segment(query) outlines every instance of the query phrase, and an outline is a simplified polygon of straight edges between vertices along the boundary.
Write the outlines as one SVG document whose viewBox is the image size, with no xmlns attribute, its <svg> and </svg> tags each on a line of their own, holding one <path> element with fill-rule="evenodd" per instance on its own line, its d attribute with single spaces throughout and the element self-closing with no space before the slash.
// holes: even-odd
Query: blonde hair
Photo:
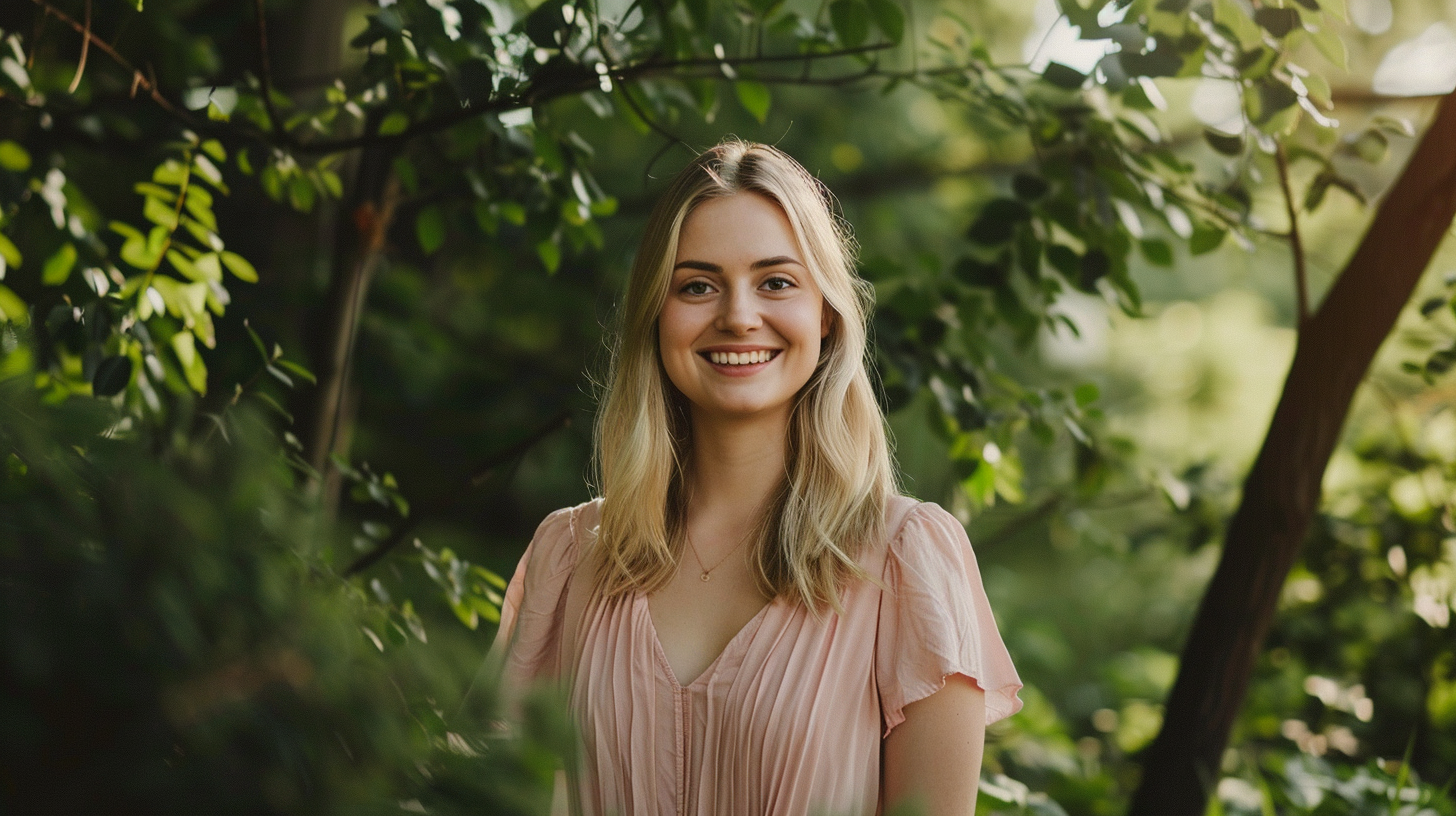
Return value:
<svg viewBox="0 0 1456 816">
<path fill-rule="evenodd" d="M 669 382 L 660 359 L 657 322 L 666 300 L 683 222 L 695 207 L 707 200 L 748 192 L 765 196 L 784 210 L 812 276 L 834 316 L 816 368 L 794 404 L 788 432 L 785 475 L 751 536 L 757 582 L 766 595 L 799 598 L 812 608 L 839 607 L 839 592 L 848 580 L 865 576 L 855 559 L 884 536 L 884 508 L 897 487 L 885 426 L 868 374 L 866 321 L 872 304 L 872 287 L 854 272 L 854 245 L 827 189 L 791 157 L 768 145 L 729 140 L 703 153 L 673 180 L 650 214 L 619 311 L 607 387 L 596 424 L 596 467 L 603 504 L 595 556 L 597 589 L 607 598 L 659 589 L 671 579 L 682 554 L 686 505 L 685 472 L 692 435 L 684 399 Z"/>
</svg>

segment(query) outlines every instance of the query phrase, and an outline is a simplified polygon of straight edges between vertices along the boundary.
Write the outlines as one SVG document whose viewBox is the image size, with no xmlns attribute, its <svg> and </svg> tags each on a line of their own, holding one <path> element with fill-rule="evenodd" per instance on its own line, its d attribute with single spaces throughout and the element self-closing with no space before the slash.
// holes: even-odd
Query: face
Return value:
<svg viewBox="0 0 1456 816">
<path fill-rule="evenodd" d="M 662 361 L 671 382 L 690 401 L 695 418 L 761 418 L 787 422 L 794 398 L 816 369 L 822 341 L 829 333 L 830 317 L 820 290 L 810 275 L 786 215 L 774 201 L 753 192 L 707 200 L 689 214 L 682 227 L 669 292 L 658 322 Z"/>
</svg>

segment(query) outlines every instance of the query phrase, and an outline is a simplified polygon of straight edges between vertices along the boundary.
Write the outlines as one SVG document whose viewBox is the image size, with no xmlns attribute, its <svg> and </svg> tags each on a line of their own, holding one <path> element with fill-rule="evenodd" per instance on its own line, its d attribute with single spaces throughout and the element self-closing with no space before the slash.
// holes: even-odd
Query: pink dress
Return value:
<svg viewBox="0 0 1456 816">
<path fill-rule="evenodd" d="M 547 679 L 562 683 L 581 734 L 581 757 L 569 783 L 572 812 L 585 816 L 870 814 L 879 811 L 881 740 L 904 719 L 902 708 L 941 689 L 948 675 L 964 674 L 984 689 L 988 724 L 1019 711 L 1019 679 L 996 627 L 964 528 L 940 506 L 899 497 L 890 502 L 891 533 L 886 544 L 864 554 L 861 565 L 884 581 L 886 591 L 862 580 L 842 593 L 843 614 L 814 615 L 801 604 L 775 599 L 744 626 L 703 674 L 684 688 L 675 678 L 656 635 L 645 595 L 605 602 L 577 594 L 590 580 L 570 581 L 580 551 L 592 543 L 601 500 L 554 512 L 541 524 L 506 590 L 497 648 L 506 643 L 505 682 L 509 688 Z"/>
</svg>

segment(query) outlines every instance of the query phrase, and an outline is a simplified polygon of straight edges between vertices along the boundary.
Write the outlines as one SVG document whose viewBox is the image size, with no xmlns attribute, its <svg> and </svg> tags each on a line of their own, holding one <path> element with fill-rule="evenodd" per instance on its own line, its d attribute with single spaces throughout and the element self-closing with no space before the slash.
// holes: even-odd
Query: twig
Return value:
<svg viewBox="0 0 1456 816">
<path fill-rule="evenodd" d="M 194 118 L 185 111 L 178 108 L 161 94 L 154 80 L 148 78 L 128 60 L 103 40 L 92 33 L 88 25 L 79 22 L 64 13 L 46 0 L 33 0 L 31 1 L 82 35 L 84 41 L 92 44 L 133 75 L 133 91 L 139 88 L 146 91 L 151 99 L 165 111 L 187 124 L 195 126 Z"/>
<path fill-rule="evenodd" d="M 84 29 L 80 54 L 76 72 L 68 88 L 68 93 L 75 93 L 83 76 L 87 61 L 89 50 L 92 14 L 92 0 L 85 0 L 85 14 Z"/>
<path fill-rule="evenodd" d="M 1297 210 L 1289 180 L 1287 155 L 1283 143 L 1279 142 L 1276 149 L 1275 158 L 1289 222 L 1288 238 L 1290 242 L 1293 255 L 1297 301 L 1297 318 L 1296 329 L 1301 330 L 1309 319 L 1308 291 L 1306 262 L 1297 220 Z"/>
<path fill-rule="evenodd" d="M 491 455 L 469 479 L 467 489 L 457 493 L 454 498 L 439 510 L 446 511 L 460 505 L 469 495 L 470 490 L 479 487 L 502 466 L 510 463 L 522 456 L 547 436 L 570 424 L 571 411 L 563 410 L 521 441 Z M 418 528 L 425 514 L 417 512 L 410 517 L 387 538 L 352 563 L 342 574 L 346 579 L 371 567 L 407 538 Z"/>
<path fill-rule="evenodd" d="M 650 176 L 651 169 L 662 156 L 675 145 L 681 145 L 693 152 L 685 141 L 652 119 L 640 105 L 632 97 L 630 84 L 625 82 L 618 82 L 621 92 L 628 105 L 643 122 L 666 139 L 665 145 L 656 152 L 644 170 L 643 177 L 644 188 Z"/>
<path fill-rule="evenodd" d="M 286 132 L 272 98 L 273 86 L 268 42 L 267 25 L 264 0 L 256 0 L 255 5 L 260 57 L 260 79 L 264 105 L 273 134 L 291 142 L 291 135 Z"/>
</svg>

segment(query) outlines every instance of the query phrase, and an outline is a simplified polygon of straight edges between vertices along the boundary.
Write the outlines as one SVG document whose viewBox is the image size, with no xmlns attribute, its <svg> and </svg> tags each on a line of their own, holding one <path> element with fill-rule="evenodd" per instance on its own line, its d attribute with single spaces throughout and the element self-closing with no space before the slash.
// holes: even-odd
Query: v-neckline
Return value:
<svg viewBox="0 0 1456 816">
<path fill-rule="evenodd" d="M 747 637 L 750 630 L 756 630 L 760 620 L 778 603 L 778 599 L 771 599 L 760 608 L 733 636 L 723 648 L 695 679 L 685 685 L 680 681 L 671 665 L 661 641 L 649 607 L 647 595 L 638 592 L 634 598 L 638 613 L 644 619 L 655 654 L 665 674 L 675 691 L 683 691 L 699 684 L 712 676 L 718 665 L 728 653 L 738 645 L 739 641 Z"/>
</svg>

